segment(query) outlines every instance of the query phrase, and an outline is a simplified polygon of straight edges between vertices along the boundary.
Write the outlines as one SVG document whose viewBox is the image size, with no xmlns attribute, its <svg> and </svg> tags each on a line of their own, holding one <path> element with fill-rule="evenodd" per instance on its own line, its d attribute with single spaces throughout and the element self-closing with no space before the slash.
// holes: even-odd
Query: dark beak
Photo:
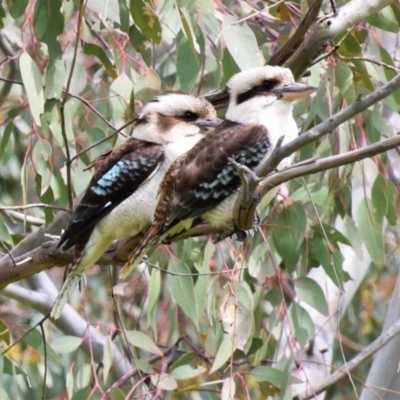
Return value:
<svg viewBox="0 0 400 400">
<path fill-rule="evenodd" d="M 278 98 L 288 101 L 293 101 L 301 99 L 307 97 L 318 89 L 315 87 L 300 83 L 294 83 L 289 85 L 278 87 L 271 91 L 278 96 Z"/>
<path fill-rule="evenodd" d="M 216 120 L 206 120 L 198 119 L 194 124 L 200 128 L 217 127 L 223 122 L 223 120 L 218 118 L 214 119 Z"/>
</svg>

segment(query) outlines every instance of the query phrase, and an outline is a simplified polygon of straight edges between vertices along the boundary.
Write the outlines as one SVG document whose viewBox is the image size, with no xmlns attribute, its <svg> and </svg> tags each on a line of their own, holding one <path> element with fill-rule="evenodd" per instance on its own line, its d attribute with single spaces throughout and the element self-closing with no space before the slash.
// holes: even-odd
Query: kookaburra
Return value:
<svg viewBox="0 0 400 400">
<path fill-rule="evenodd" d="M 229 229 L 233 227 L 233 211 L 241 181 L 236 168 L 229 162 L 230 158 L 254 170 L 270 153 L 281 136 L 284 136 L 283 145 L 298 136 L 298 129 L 292 114 L 294 101 L 308 96 L 317 89 L 304 84 L 296 83 L 290 70 L 282 67 L 264 66 L 243 71 L 235 75 L 227 84 L 230 98 L 225 121 L 213 132 L 202 139 L 189 151 L 174 162 L 169 169 L 160 185 L 159 198 L 153 223 L 135 249 L 122 271 L 121 276 L 125 278 L 140 259 L 147 247 L 169 237 L 174 230 L 188 229 L 196 218 L 215 227 Z M 282 161 L 280 167 L 290 164 L 291 158 Z"/>
<path fill-rule="evenodd" d="M 132 237 L 147 229 L 151 225 L 157 201 L 157 193 L 161 180 L 173 161 L 193 147 L 204 136 L 202 127 L 219 125 L 215 110 L 211 104 L 203 98 L 188 94 L 172 93 L 159 96 L 143 108 L 131 138 L 122 145 L 101 157 L 97 164 L 97 170 L 84 194 L 57 246 L 66 249 L 74 246 L 79 259 L 67 277 L 54 304 L 51 315 L 54 319 L 58 317 L 71 292 L 77 285 L 83 272 L 97 261 L 108 248 L 113 240 Z"/>
</svg>

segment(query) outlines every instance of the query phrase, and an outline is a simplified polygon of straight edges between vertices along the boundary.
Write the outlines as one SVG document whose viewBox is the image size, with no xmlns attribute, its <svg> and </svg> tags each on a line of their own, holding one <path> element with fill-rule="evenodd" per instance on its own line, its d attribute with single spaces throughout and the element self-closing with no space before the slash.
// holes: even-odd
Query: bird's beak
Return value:
<svg viewBox="0 0 400 400">
<path fill-rule="evenodd" d="M 282 86 L 272 90 L 272 92 L 278 96 L 278 98 L 288 101 L 293 101 L 301 99 L 307 97 L 318 89 L 315 87 L 300 83 L 293 83 L 293 84 Z"/>
<path fill-rule="evenodd" d="M 205 128 L 212 127 L 214 128 L 219 126 L 223 121 L 222 119 L 217 118 L 213 120 L 205 120 L 199 119 L 195 122 L 193 123 L 201 129 Z"/>
</svg>

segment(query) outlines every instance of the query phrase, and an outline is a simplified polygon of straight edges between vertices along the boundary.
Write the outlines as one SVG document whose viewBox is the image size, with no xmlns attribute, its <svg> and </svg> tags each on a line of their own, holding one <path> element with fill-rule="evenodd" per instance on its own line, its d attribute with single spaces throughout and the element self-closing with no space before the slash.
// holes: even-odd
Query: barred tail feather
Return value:
<svg viewBox="0 0 400 400">
<path fill-rule="evenodd" d="M 136 247 L 131 254 L 128 260 L 123 267 L 120 273 L 120 279 L 126 279 L 141 261 L 143 256 L 147 253 L 149 247 L 153 245 L 159 237 L 162 227 L 156 225 L 149 228 L 149 229 Z"/>
<path fill-rule="evenodd" d="M 81 275 L 69 275 L 66 280 L 62 286 L 53 306 L 51 312 L 50 317 L 56 320 L 60 317 L 62 310 L 67 302 L 69 297 L 72 292 L 77 286 L 80 280 Z"/>
</svg>

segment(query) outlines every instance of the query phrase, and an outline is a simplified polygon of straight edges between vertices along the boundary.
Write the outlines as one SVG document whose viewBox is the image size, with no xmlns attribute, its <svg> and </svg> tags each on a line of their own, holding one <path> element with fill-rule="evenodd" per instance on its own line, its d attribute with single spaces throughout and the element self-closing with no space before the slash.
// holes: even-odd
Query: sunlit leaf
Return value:
<svg viewBox="0 0 400 400">
<path fill-rule="evenodd" d="M 211 374 L 221 368 L 232 356 L 234 348 L 232 339 L 228 335 L 224 335 L 223 339 L 218 349 L 217 353 L 210 371 L 210 375 Z"/>
<path fill-rule="evenodd" d="M 236 387 L 235 380 L 234 382 L 234 377 L 228 377 L 224 379 L 221 392 L 221 400 L 231 400 L 235 399 Z"/>
<path fill-rule="evenodd" d="M 222 36 L 232 57 L 241 70 L 243 70 L 261 65 L 261 57 L 256 38 L 252 30 L 248 27 L 246 23 L 239 23 L 235 17 L 225 14 L 223 19 L 222 30 Z"/>
<path fill-rule="evenodd" d="M 60 337 L 53 340 L 51 344 L 54 350 L 59 353 L 70 353 L 74 351 L 82 344 L 84 338 L 66 335 L 61 337 Z"/>
<path fill-rule="evenodd" d="M 176 368 L 170 372 L 170 376 L 178 380 L 190 379 L 195 377 L 205 372 L 206 368 L 202 366 L 198 366 L 197 368 L 193 368 L 192 366 L 188 365 L 183 365 Z"/>
<path fill-rule="evenodd" d="M 19 63 L 20 67 L 22 80 L 26 91 L 32 116 L 38 126 L 42 125 L 41 124 L 40 120 L 40 116 L 44 111 L 44 96 L 43 91 L 42 78 L 39 69 L 33 59 L 25 52 L 23 52 L 19 59 Z"/>
<path fill-rule="evenodd" d="M 50 180 L 52 179 L 52 171 L 53 171 L 51 162 L 52 148 L 49 142 L 43 139 L 39 138 L 35 144 L 32 153 L 32 159 L 35 170 L 42 178 L 41 183 L 41 195 L 47 190 L 50 184 Z"/>
<path fill-rule="evenodd" d="M 104 346 L 103 361 L 103 372 L 104 382 L 106 383 L 112 365 L 113 357 L 113 346 L 112 337 L 108 336 Z"/>
<path fill-rule="evenodd" d="M 398 35 L 399 29 L 399 24 L 397 21 L 393 11 L 390 7 L 386 7 L 366 18 L 366 22 L 385 31 L 392 32 Z"/>
<path fill-rule="evenodd" d="M 88 386 L 92 376 L 92 369 L 90 365 L 88 364 L 83 364 L 80 368 L 76 376 L 75 382 L 76 386 L 80 389 L 85 388 Z"/>
<path fill-rule="evenodd" d="M 155 374 L 150 376 L 152 384 L 156 387 L 163 390 L 172 391 L 178 388 L 178 385 L 176 381 L 173 377 L 168 374 L 164 373 L 160 373 L 162 374 Z"/>
</svg>

